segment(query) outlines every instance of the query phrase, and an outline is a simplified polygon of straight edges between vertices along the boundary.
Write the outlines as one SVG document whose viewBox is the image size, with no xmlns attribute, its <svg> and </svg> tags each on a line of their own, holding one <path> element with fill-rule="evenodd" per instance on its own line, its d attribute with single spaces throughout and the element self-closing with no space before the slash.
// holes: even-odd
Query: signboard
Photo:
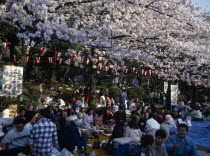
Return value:
<svg viewBox="0 0 210 156">
<path fill-rule="evenodd" d="M 164 93 L 167 93 L 168 87 L 168 82 L 164 82 Z"/>
<path fill-rule="evenodd" d="M 4 66 L 3 72 L 2 87 L 2 96 L 14 96 L 21 95 L 22 93 L 23 74 L 23 67 L 15 66 Z"/>
<path fill-rule="evenodd" d="M 177 105 L 178 97 L 178 85 L 171 85 L 171 105 Z"/>
</svg>

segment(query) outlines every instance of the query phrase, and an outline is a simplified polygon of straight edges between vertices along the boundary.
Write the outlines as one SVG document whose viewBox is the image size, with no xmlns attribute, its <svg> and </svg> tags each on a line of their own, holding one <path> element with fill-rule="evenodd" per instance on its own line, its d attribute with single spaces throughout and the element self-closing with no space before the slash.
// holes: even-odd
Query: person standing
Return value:
<svg viewBox="0 0 210 156">
<path fill-rule="evenodd" d="M 29 142 L 31 149 L 31 154 L 34 156 L 43 156 L 43 155 L 47 156 L 51 156 L 53 147 L 59 149 L 58 143 L 58 139 L 57 134 L 56 125 L 48 119 L 50 115 L 50 111 L 46 108 L 39 110 L 39 116 L 38 114 L 39 121 L 36 123 L 34 125 L 30 133 Z"/>
<path fill-rule="evenodd" d="M 166 148 L 170 156 L 178 156 L 176 155 L 183 156 L 197 156 L 196 146 L 194 142 L 187 136 L 188 130 L 188 126 L 185 124 L 179 124 L 178 127 L 178 133 L 168 137 L 168 138 L 165 142 Z"/>
<path fill-rule="evenodd" d="M 120 106 L 122 106 L 124 111 L 125 111 L 125 101 L 127 97 L 125 92 L 124 91 L 120 91 L 119 98 Z"/>
<path fill-rule="evenodd" d="M 38 86 L 39 95 L 39 99 L 43 98 L 42 97 L 43 89 L 43 83 L 39 83 L 41 84 Z"/>
</svg>

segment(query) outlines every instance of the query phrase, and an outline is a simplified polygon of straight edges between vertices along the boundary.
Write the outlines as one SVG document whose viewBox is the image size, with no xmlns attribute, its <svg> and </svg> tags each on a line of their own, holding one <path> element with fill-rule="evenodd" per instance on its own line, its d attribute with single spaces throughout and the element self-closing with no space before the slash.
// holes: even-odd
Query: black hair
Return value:
<svg viewBox="0 0 210 156">
<path fill-rule="evenodd" d="M 13 123 L 13 124 L 17 125 L 15 124 L 21 124 L 25 125 L 25 119 L 23 117 L 17 116 L 19 117 L 14 118 Z"/>
<path fill-rule="evenodd" d="M 178 127 L 178 129 L 181 127 L 186 129 L 187 133 L 188 131 L 188 126 L 185 124 L 179 124 Z"/>
<path fill-rule="evenodd" d="M 164 119 L 163 119 L 160 117 L 156 116 L 156 121 L 160 124 L 164 123 Z"/>
<path fill-rule="evenodd" d="M 18 110 L 19 113 L 23 111 L 24 110 L 25 111 L 27 110 L 23 107 L 21 108 L 20 108 L 19 112 Z"/>
<path fill-rule="evenodd" d="M 139 111 L 134 110 L 136 111 L 132 111 L 131 114 L 134 115 L 138 116 L 141 115 L 137 112 Z"/>
<path fill-rule="evenodd" d="M 36 112 L 34 111 L 28 111 L 27 113 L 26 111 L 25 119 L 26 123 L 30 122 L 36 114 Z"/>
<path fill-rule="evenodd" d="M 155 136 L 155 137 L 160 136 L 162 138 L 166 138 L 166 132 L 164 130 L 160 129 L 156 131 Z"/>
<path fill-rule="evenodd" d="M 86 112 L 86 114 L 90 115 L 90 113 L 93 109 L 92 108 L 88 108 Z"/>
<path fill-rule="evenodd" d="M 147 147 L 148 145 L 152 145 L 154 143 L 154 139 L 152 135 L 143 135 L 141 139 L 141 147 Z"/>
<path fill-rule="evenodd" d="M 155 115 L 152 113 L 150 113 L 148 117 L 148 119 L 153 118 L 155 118 Z"/>
<path fill-rule="evenodd" d="M 95 113 L 99 116 L 104 115 L 104 111 L 103 110 L 99 110 Z"/>
<path fill-rule="evenodd" d="M 123 106 L 120 105 L 119 108 L 119 110 L 123 110 Z"/>
<path fill-rule="evenodd" d="M 11 106 L 8 104 L 7 103 L 6 108 L 9 108 Z"/>
<path fill-rule="evenodd" d="M 45 116 L 44 117 L 49 119 L 50 117 L 50 110 L 47 108 L 43 108 L 45 109 L 40 109 L 39 113 L 40 113 L 41 116 Z"/>
<path fill-rule="evenodd" d="M 139 118 L 137 116 L 133 115 L 134 116 L 130 116 L 131 120 L 131 121 L 132 122 L 128 123 L 128 126 L 132 129 L 139 129 L 138 122 L 139 124 Z"/>
</svg>

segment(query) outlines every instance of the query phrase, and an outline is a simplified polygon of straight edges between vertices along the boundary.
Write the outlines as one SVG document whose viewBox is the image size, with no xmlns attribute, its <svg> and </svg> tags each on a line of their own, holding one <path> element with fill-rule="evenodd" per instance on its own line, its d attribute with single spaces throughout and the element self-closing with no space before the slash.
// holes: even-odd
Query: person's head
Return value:
<svg viewBox="0 0 210 156">
<path fill-rule="evenodd" d="M 119 112 L 123 112 L 123 106 L 119 106 Z"/>
<path fill-rule="evenodd" d="M 25 124 L 25 119 L 21 117 L 16 117 L 15 119 L 14 117 L 13 123 L 15 126 L 17 130 L 17 131 L 22 132 L 24 128 Z"/>
<path fill-rule="evenodd" d="M 31 105 L 29 105 L 27 109 L 29 110 L 27 111 L 32 111 L 33 110 L 33 106 Z"/>
<path fill-rule="evenodd" d="M 129 117 L 128 120 L 128 126 L 132 129 L 139 129 L 138 122 L 139 124 L 139 117 L 138 117 L 134 115 L 133 115 Z"/>
<path fill-rule="evenodd" d="M 164 123 L 164 119 L 160 117 L 159 118 L 157 115 L 156 120 L 159 124 L 163 124 Z"/>
<path fill-rule="evenodd" d="M 54 99 L 54 96 L 52 95 L 50 95 L 50 99 Z"/>
<path fill-rule="evenodd" d="M 39 117 L 38 115 L 39 119 L 44 118 L 48 118 L 49 120 L 50 116 L 50 110 L 48 108 L 44 108 L 44 109 L 39 110 Z"/>
<path fill-rule="evenodd" d="M 104 110 L 99 109 L 98 111 L 97 109 L 97 114 L 98 116 L 102 116 L 104 114 L 103 111 Z"/>
<path fill-rule="evenodd" d="M 26 112 L 26 109 L 25 108 L 21 108 L 19 111 L 19 115 L 22 117 L 24 117 Z"/>
<path fill-rule="evenodd" d="M 142 150 L 141 148 L 142 152 L 146 152 L 151 150 L 152 148 L 153 142 L 154 144 L 154 139 L 152 135 L 144 135 L 143 137 L 142 135 L 141 142 L 141 146 Z"/>
<path fill-rule="evenodd" d="M 44 101 L 43 99 L 41 102 L 42 105 L 45 105 L 46 103 L 45 99 Z"/>
<path fill-rule="evenodd" d="M 133 111 L 131 112 L 131 116 L 140 116 L 140 115 L 136 109 L 135 111 Z"/>
<path fill-rule="evenodd" d="M 60 108 L 57 112 L 58 117 L 59 116 L 62 116 L 63 114 L 63 112 Z"/>
<path fill-rule="evenodd" d="M 25 118 L 25 123 L 31 122 L 32 120 L 36 114 L 36 112 L 34 111 L 30 111 L 26 113 Z"/>
<path fill-rule="evenodd" d="M 155 118 L 155 115 L 152 113 L 150 113 L 148 117 L 148 119 L 153 118 Z"/>
<path fill-rule="evenodd" d="M 185 138 L 188 132 L 188 126 L 185 124 L 179 124 L 178 127 L 178 134 L 181 138 Z"/>
<path fill-rule="evenodd" d="M 10 109 L 10 105 L 8 103 L 6 106 L 6 109 Z"/>
<path fill-rule="evenodd" d="M 93 113 L 93 109 L 92 108 L 88 108 L 86 112 L 86 114 L 91 115 Z"/>
<path fill-rule="evenodd" d="M 156 131 L 155 136 L 155 143 L 161 145 L 159 144 L 163 144 L 165 140 L 166 136 L 166 132 L 164 130 L 160 129 Z"/>
</svg>

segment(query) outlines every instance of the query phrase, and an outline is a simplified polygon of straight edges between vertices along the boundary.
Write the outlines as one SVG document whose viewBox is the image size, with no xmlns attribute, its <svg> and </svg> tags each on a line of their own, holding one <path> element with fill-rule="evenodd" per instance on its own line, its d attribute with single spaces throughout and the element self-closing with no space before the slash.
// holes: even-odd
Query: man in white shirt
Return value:
<svg viewBox="0 0 210 156">
<path fill-rule="evenodd" d="M 146 129 L 148 133 L 146 134 L 152 135 L 154 138 L 155 140 L 155 134 L 156 130 L 160 129 L 160 125 L 154 118 L 154 114 L 149 114 L 148 120 L 146 122 Z"/>
<path fill-rule="evenodd" d="M 28 139 L 30 134 L 30 129 L 27 127 L 25 127 L 25 120 L 21 117 L 16 117 L 13 122 L 15 124 L 15 128 L 12 129 L 6 134 L 1 142 L 1 145 L 3 149 L 4 150 L 0 151 L 0 155 L 2 155 L 15 156 L 19 154 L 17 153 L 29 154 L 30 149 L 28 145 L 29 145 Z"/>
<path fill-rule="evenodd" d="M 8 105 L 7 104 L 6 109 L 3 110 L 2 115 L 1 117 L 4 118 L 9 118 L 10 110 L 9 111 L 10 105 Z"/>
<path fill-rule="evenodd" d="M 57 101 L 60 109 L 64 109 L 65 105 L 65 103 L 63 99 L 58 99 Z"/>
</svg>

